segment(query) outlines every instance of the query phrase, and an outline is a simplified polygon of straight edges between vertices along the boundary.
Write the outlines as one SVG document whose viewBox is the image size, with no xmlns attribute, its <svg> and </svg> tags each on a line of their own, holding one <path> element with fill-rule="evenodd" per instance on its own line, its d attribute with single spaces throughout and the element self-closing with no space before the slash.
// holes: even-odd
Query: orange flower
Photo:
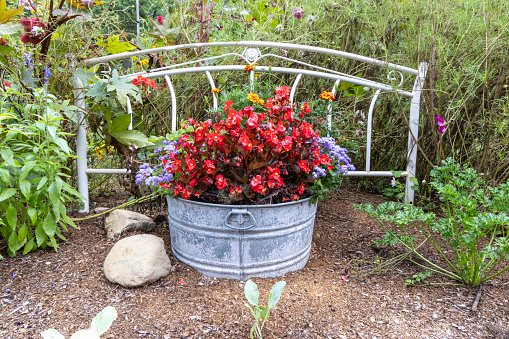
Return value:
<svg viewBox="0 0 509 339">
<path fill-rule="evenodd" d="M 215 88 L 211 90 L 211 93 L 218 93 L 221 91 L 217 88 Z"/>
<path fill-rule="evenodd" d="M 331 100 L 334 101 L 335 99 L 334 94 L 333 96 L 332 92 L 323 91 L 320 95 L 320 97 L 327 100 Z"/>
<path fill-rule="evenodd" d="M 253 71 L 253 66 L 251 65 L 246 65 L 244 69 L 246 71 Z"/>
<path fill-rule="evenodd" d="M 249 93 L 247 96 L 247 99 L 252 102 L 255 103 L 259 103 L 260 99 L 261 100 L 257 94 L 253 93 Z"/>
</svg>

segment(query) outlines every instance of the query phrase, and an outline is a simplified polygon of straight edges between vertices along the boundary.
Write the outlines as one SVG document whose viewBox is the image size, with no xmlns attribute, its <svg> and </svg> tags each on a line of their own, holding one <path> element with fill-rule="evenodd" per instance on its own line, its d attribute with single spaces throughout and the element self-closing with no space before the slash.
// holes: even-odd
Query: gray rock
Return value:
<svg viewBox="0 0 509 339">
<path fill-rule="evenodd" d="M 110 282 L 116 283 L 126 287 L 134 287 L 155 281 L 169 274 L 171 267 L 171 263 L 165 249 L 164 242 L 161 238 L 147 234 L 141 234 L 122 239 L 115 244 L 107 256 L 103 266 L 103 270 L 106 277 Z"/>
<path fill-rule="evenodd" d="M 142 214 L 127 210 L 122 209 L 118 209 L 113 211 L 106 217 L 105 222 L 105 228 L 106 234 L 108 239 L 118 236 L 125 232 L 140 230 L 139 231 L 147 232 L 154 231 L 156 226 L 154 222 L 148 217 Z"/>
</svg>

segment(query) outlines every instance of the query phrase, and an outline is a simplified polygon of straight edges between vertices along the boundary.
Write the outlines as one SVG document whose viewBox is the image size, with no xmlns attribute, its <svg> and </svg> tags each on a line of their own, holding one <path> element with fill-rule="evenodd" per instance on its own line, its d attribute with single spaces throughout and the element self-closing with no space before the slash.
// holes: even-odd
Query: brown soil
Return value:
<svg viewBox="0 0 509 339">
<path fill-rule="evenodd" d="M 418 267 L 405 262 L 399 264 L 392 269 L 366 275 L 371 270 L 375 269 L 377 258 L 384 263 L 387 253 L 375 251 L 369 244 L 383 231 L 362 213 L 354 210 L 351 203 L 366 202 L 380 203 L 382 199 L 377 196 L 345 191 L 336 197 L 320 203 L 317 216 L 310 260 L 304 269 L 277 279 L 253 279 L 258 285 L 264 303 L 271 287 L 276 281 L 284 279 L 287 283 L 280 302 L 273 310 L 264 330 L 265 338 L 509 338 L 509 274 L 504 275 L 484 285 L 481 299 L 477 312 L 471 309 L 478 289 L 464 286 L 446 286 L 406 287 L 404 281 L 419 271 Z M 41 338 L 39 332 L 53 327 L 68 337 L 77 330 L 89 327 L 92 318 L 106 306 L 114 306 L 120 315 L 103 338 L 248 338 L 253 318 L 244 304 L 243 282 L 232 280 L 206 278 L 174 258 L 169 247 L 169 233 L 164 224 L 155 234 L 165 239 L 173 266 L 172 273 L 158 281 L 140 288 L 130 289 L 115 285 L 106 280 L 102 272 L 103 261 L 115 242 L 106 240 L 100 218 L 79 223 L 80 230 L 72 229 L 66 234 L 68 242 L 62 244 L 59 251 L 41 250 L 27 255 L 0 260 L 0 338 Z M 118 194 L 114 197 L 99 200 L 98 206 L 112 206 L 123 197 Z M 154 217 L 164 212 L 157 211 L 150 214 Z M 435 282 L 442 278 L 432 277 Z"/>
</svg>

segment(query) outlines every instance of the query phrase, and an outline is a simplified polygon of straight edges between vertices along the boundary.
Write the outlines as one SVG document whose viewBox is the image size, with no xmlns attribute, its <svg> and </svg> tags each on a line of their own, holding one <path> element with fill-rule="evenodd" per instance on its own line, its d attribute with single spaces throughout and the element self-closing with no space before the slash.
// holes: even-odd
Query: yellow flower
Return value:
<svg viewBox="0 0 509 339">
<path fill-rule="evenodd" d="M 258 66 L 259 64 L 255 62 L 253 65 L 254 66 Z"/>
<path fill-rule="evenodd" d="M 144 59 L 143 59 L 139 61 L 139 64 L 143 66 L 144 66 L 148 65 L 149 61 L 150 60 Z"/>
<path fill-rule="evenodd" d="M 215 88 L 211 90 L 211 93 L 218 93 L 221 91 L 217 88 Z"/>
<path fill-rule="evenodd" d="M 250 93 L 247 95 L 247 99 L 252 102 L 254 103 L 258 103 L 260 99 L 258 95 L 254 93 Z"/>
<path fill-rule="evenodd" d="M 260 75 L 258 74 L 253 75 L 256 77 L 257 77 Z"/>
<path fill-rule="evenodd" d="M 259 104 L 263 106 L 265 104 L 264 100 L 260 99 L 258 100 L 258 104 Z"/>
</svg>

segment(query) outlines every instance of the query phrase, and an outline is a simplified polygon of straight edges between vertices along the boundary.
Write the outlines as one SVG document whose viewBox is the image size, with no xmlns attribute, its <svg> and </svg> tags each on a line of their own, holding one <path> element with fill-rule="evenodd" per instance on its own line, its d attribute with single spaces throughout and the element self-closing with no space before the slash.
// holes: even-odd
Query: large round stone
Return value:
<svg viewBox="0 0 509 339">
<path fill-rule="evenodd" d="M 119 284 L 126 287 L 134 287 L 155 281 L 169 274 L 171 267 L 171 262 L 166 252 L 163 240 L 157 236 L 146 234 L 141 234 L 125 238 L 117 242 L 106 257 L 103 268 L 106 278 L 111 282 Z"/>
</svg>

